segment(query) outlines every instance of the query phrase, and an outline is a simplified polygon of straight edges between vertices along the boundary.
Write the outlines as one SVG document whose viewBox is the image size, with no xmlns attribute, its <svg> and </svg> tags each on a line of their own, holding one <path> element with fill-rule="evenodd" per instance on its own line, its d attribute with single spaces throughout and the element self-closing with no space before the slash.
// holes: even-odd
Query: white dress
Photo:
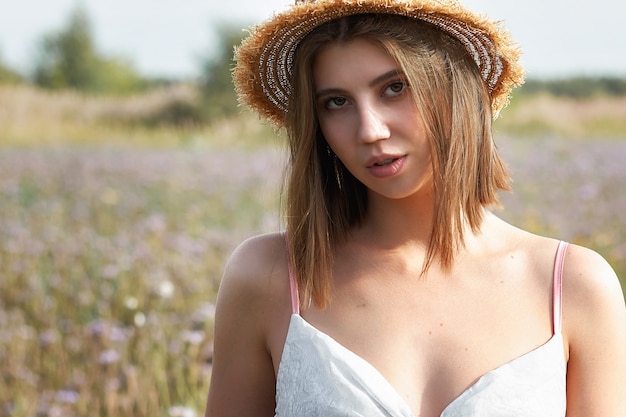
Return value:
<svg viewBox="0 0 626 417">
<path fill-rule="evenodd" d="M 363 359 L 308 323 L 300 316 L 294 280 L 290 273 L 293 311 L 278 372 L 276 387 L 276 417 L 307 417 L 311 416 L 328 417 L 414 417 L 409 406 L 377 369 Z M 561 330 L 561 275 L 563 258 L 567 244 L 562 241 L 557 252 L 554 272 L 553 305 L 554 334 L 550 340 L 541 346 L 485 374 L 446 407 L 439 417 L 565 417 L 566 399 L 566 367 Z"/>
</svg>

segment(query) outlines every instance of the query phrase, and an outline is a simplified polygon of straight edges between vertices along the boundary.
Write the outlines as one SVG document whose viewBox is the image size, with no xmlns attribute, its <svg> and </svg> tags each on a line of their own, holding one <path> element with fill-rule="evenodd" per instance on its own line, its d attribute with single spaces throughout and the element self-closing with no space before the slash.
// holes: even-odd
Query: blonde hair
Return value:
<svg viewBox="0 0 626 417">
<path fill-rule="evenodd" d="M 478 231 L 483 219 L 484 207 L 498 204 L 497 190 L 508 190 L 510 178 L 499 156 L 491 135 L 491 98 L 476 65 L 459 41 L 430 24 L 395 15 L 369 14 L 345 17 L 326 23 L 313 31 L 299 44 L 294 60 L 293 96 L 286 118 L 290 155 L 290 170 L 287 182 L 286 217 L 290 256 L 302 300 L 311 300 L 319 307 L 324 307 L 331 298 L 330 278 L 335 248 L 345 242 L 351 229 L 361 223 L 367 208 L 367 191 L 364 185 L 354 178 L 330 151 L 317 122 L 315 108 L 312 63 L 318 50 L 329 42 L 348 42 L 356 38 L 364 38 L 380 46 L 396 60 L 408 79 L 430 141 L 435 189 L 435 206 L 432 230 L 423 269 L 424 274 L 436 257 L 444 269 L 452 265 L 455 252 L 463 245 L 465 228 L 469 226 L 473 232 Z"/>
</svg>

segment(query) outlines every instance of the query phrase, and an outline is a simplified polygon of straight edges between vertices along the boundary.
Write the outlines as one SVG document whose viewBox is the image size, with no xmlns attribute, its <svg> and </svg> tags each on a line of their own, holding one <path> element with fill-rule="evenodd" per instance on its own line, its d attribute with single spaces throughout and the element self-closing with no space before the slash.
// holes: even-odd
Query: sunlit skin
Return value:
<svg viewBox="0 0 626 417">
<path fill-rule="evenodd" d="M 345 43 L 331 43 L 318 52 L 313 67 L 313 73 L 318 117 L 322 131 L 329 145 L 350 172 L 368 187 L 373 194 L 395 199 L 404 198 L 418 194 L 432 196 L 432 174 L 429 144 L 419 111 L 413 100 L 408 82 L 396 62 L 381 48 L 365 40 L 358 39 Z"/>
</svg>

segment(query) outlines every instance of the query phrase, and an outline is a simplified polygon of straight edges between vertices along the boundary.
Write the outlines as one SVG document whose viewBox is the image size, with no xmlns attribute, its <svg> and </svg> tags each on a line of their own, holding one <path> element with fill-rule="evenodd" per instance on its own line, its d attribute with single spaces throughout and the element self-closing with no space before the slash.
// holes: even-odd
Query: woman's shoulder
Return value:
<svg viewBox="0 0 626 417">
<path fill-rule="evenodd" d="M 603 303 L 621 293 L 620 283 L 613 269 L 606 259 L 596 251 L 589 248 L 572 243 L 568 243 L 563 259 L 562 272 L 562 278 L 564 302 L 568 300 L 583 308 L 592 308 L 592 303 Z M 529 255 L 529 259 L 533 259 L 544 268 L 549 267 L 551 272 L 560 267 L 556 263 L 556 256 L 559 240 L 530 234 L 524 245 Z M 551 282 L 553 273 L 549 275 Z"/>
<path fill-rule="evenodd" d="M 283 235 L 279 233 L 254 236 L 242 242 L 233 252 L 224 270 L 217 297 L 216 310 L 216 331 L 218 327 L 229 329 L 227 333 L 239 332 L 244 333 L 246 338 L 261 339 L 265 341 L 277 338 L 286 328 L 291 306 L 287 262 L 287 252 Z M 231 333 L 228 337 L 234 337 Z"/>
<path fill-rule="evenodd" d="M 564 261 L 563 276 L 563 298 L 564 306 L 569 306 L 570 315 L 577 318 L 573 322 L 585 321 L 599 319 L 604 315 L 610 315 L 624 309 L 624 297 L 618 277 L 611 266 L 604 257 L 592 249 L 574 244 L 569 244 Z"/>
<path fill-rule="evenodd" d="M 286 241 L 283 233 L 277 232 L 253 236 L 245 240 L 236 247 L 231 256 L 226 266 L 226 269 L 247 275 L 250 273 L 257 274 L 264 271 L 269 272 L 280 266 L 286 267 L 287 258 L 286 249 Z"/>
<path fill-rule="evenodd" d="M 239 300 L 251 298 L 256 299 L 272 294 L 288 284 L 287 276 L 287 255 L 284 234 L 276 232 L 268 234 L 258 235 L 247 239 L 238 245 L 231 255 L 226 265 L 220 286 L 220 293 L 229 290 L 233 290 Z"/>
<path fill-rule="evenodd" d="M 626 349 L 626 311 L 623 292 L 615 272 L 606 260 L 598 253 L 588 248 L 572 244 L 568 248 L 564 263 L 563 278 L 563 332 L 569 351 L 568 370 L 568 416 L 571 408 L 573 415 L 624 415 L 623 397 L 626 392 L 623 382 L 626 375 L 626 360 L 624 356 Z"/>
<path fill-rule="evenodd" d="M 580 245 L 570 243 L 566 252 L 564 274 L 570 280 L 580 285 L 601 286 L 617 282 L 617 277 L 613 269 L 604 257 L 594 250 Z"/>
<path fill-rule="evenodd" d="M 280 357 L 280 340 L 284 342 L 289 320 L 289 298 L 286 248 L 282 234 L 276 233 L 249 238 L 241 243 L 233 252 L 225 268 L 218 292 L 214 326 L 214 346 L 211 388 L 207 405 L 207 415 L 272 415 L 274 406 L 275 376 Z"/>
<path fill-rule="evenodd" d="M 563 295 L 564 303 L 569 302 L 576 306 L 578 310 L 591 309 L 595 303 L 604 304 L 610 302 L 615 304 L 616 300 L 623 302 L 622 290 L 618 279 L 614 271 L 606 259 L 597 252 L 587 247 L 569 243 L 566 249 L 563 266 Z M 523 255 L 521 259 L 525 259 L 524 270 L 529 271 L 529 275 L 546 284 L 552 283 L 559 240 L 549 237 L 534 234 L 505 224 L 505 229 L 499 229 L 502 245 Z"/>
<path fill-rule="evenodd" d="M 604 257 L 592 249 L 568 242 L 564 258 L 562 275 L 563 279 L 563 290 L 570 298 L 587 297 L 593 293 L 600 297 L 613 295 L 617 292 L 621 293 L 620 283 L 613 269 Z M 525 245 L 532 258 L 536 259 L 541 265 L 549 266 L 552 271 L 559 266 L 555 265 L 557 248 L 560 241 L 552 238 L 534 235 L 530 235 Z"/>
<path fill-rule="evenodd" d="M 601 255 L 593 249 L 575 244 L 569 243 L 566 250 L 563 262 L 562 277 L 563 323 L 565 334 L 569 336 L 571 342 L 577 345 L 576 340 L 596 338 L 592 335 L 604 328 L 606 332 L 610 333 L 609 329 L 617 329 L 625 325 L 626 311 L 624 304 L 624 296 L 619 279 L 608 261 Z M 545 259 L 544 266 L 549 260 L 552 264 L 551 270 L 559 267 L 555 262 L 556 248 L 559 240 L 538 236 L 532 236 L 527 243 L 528 250 Z"/>
</svg>

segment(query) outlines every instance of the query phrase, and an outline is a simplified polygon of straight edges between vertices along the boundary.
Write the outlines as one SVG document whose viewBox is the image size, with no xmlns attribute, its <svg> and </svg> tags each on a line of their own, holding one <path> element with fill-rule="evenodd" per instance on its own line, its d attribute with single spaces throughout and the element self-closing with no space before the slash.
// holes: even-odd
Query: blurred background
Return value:
<svg viewBox="0 0 626 417">
<path fill-rule="evenodd" d="M 23 0 L 2 6 L 0 26 L 0 416 L 202 416 L 211 369 L 214 302 L 223 266 L 236 244 L 251 235 L 282 228 L 279 206 L 284 156 L 283 135 L 237 104 L 230 78 L 232 51 L 250 25 L 286 8 L 288 1 L 148 0 Z M 528 230 L 594 248 L 610 261 L 624 284 L 626 275 L 626 169 L 626 53 L 626 36 L 616 31 L 626 7 L 608 0 L 597 0 L 592 8 L 572 7 L 571 2 L 529 0 L 523 3 L 465 0 L 467 6 L 504 22 L 523 49 L 528 78 L 494 125 L 495 138 L 514 178 L 513 193 L 503 193 L 498 215 Z"/>
</svg>

